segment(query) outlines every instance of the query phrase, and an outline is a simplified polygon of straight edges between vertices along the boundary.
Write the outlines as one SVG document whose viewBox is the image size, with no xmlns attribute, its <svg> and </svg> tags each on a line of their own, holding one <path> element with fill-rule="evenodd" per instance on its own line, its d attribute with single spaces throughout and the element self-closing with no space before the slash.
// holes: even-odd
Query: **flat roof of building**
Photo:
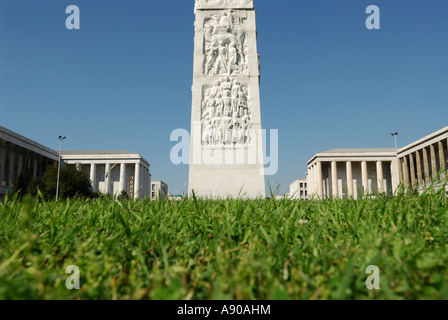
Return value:
<svg viewBox="0 0 448 320">
<path fill-rule="evenodd" d="M 152 180 L 151 183 L 159 183 L 167 185 L 164 181 L 160 180 Z"/>
<path fill-rule="evenodd" d="M 93 159 L 107 159 L 111 158 L 120 159 L 140 159 L 150 165 L 148 161 L 140 155 L 136 153 L 131 152 L 122 150 L 63 150 L 61 153 L 62 157 L 68 160 L 74 160 L 78 159 L 82 160 Z"/>
<path fill-rule="evenodd" d="M 349 158 L 350 157 L 373 157 L 377 156 L 386 157 L 396 157 L 396 150 L 393 148 L 337 148 L 317 153 L 307 162 L 307 165 L 314 161 L 316 158 L 320 157 L 324 158 L 337 157 Z"/>
<path fill-rule="evenodd" d="M 397 151 L 393 148 L 335 148 L 337 149 L 333 149 L 318 153 L 319 154 L 327 154 L 352 153 L 391 153 L 391 152 L 395 153 Z"/>
<path fill-rule="evenodd" d="M 126 151 L 120 150 L 66 150 L 61 152 L 64 155 L 138 155 L 138 154 Z"/>
</svg>

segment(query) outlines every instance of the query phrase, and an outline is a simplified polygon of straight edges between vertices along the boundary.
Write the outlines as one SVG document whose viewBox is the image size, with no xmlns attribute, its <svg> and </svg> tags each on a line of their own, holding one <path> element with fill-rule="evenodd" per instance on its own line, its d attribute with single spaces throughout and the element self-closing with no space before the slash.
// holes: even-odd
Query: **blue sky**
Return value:
<svg viewBox="0 0 448 320">
<path fill-rule="evenodd" d="M 193 68 L 194 0 L 40 0 L 0 0 L 0 124 L 54 149 L 58 148 L 58 135 L 67 135 L 63 149 L 121 149 L 139 153 L 150 161 L 153 179 L 162 179 L 169 184 L 171 193 L 182 193 L 188 182 L 188 166 L 173 166 L 170 161 L 170 150 L 175 144 L 169 141 L 172 130 L 179 128 L 190 129 L 192 74 Z M 281 193 L 287 192 L 291 181 L 305 177 L 306 162 L 317 152 L 338 147 L 394 147 L 391 131 L 400 132 L 398 143 L 402 146 L 448 125 L 448 1 L 444 0 L 299 0 L 255 0 L 258 32 L 258 49 L 261 56 L 261 98 L 262 124 L 265 129 L 279 129 L 279 174 L 266 178 L 273 186 L 279 184 Z M 82 29 L 69 31 L 65 26 L 65 7 L 74 4 L 80 7 Z M 366 7 L 373 4 L 381 9 L 381 30 L 369 30 L 365 27 Z"/>
</svg>

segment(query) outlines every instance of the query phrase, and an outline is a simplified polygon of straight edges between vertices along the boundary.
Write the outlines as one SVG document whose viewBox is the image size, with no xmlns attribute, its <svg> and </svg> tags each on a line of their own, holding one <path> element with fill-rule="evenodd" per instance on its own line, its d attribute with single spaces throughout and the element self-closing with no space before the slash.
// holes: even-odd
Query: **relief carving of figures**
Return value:
<svg viewBox="0 0 448 320">
<path fill-rule="evenodd" d="M 209 75 L 248 75 L 248 65 L 246 29 L 241 19 L 231 9 L 222 12 L 221 14 L 214 14 L 210 19 L 206 20 L 204 28 L 205 29 L 204 60 L 204 74 Z"/>
<path fill-rule="evenodd" d="M 203 146 L 212 148 L 223 147 L 247 146 L 253 143 L 254 139 L 252 131 L 252 121 L 250 109 L 248 103 L 249 95 L 246 87 L 241 85 L 238 81 L 230 77 L 226 77 L 214 82 L 212 86 L 205 88 L 203 96 L 201 115 L 202 127 L 202 142 Z"/>
</svg>

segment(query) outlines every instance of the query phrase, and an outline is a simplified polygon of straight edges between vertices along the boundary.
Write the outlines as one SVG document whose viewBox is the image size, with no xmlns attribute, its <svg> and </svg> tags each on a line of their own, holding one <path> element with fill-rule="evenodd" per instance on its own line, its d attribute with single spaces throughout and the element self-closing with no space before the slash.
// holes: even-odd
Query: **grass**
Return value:
<svg viewBox="0 0 448 320">
<path fill-rule="evenodd" d="M 227 200 L 219 201 L 190 199 L 178 202 L 158 201 L 69 200 L 58 202 L 36 201 L 26 197 L 23 201 L 13 199 L 0 203 L 0 299 L 448 299 L 448 201 L 443 191 L 415 195 L 359 200 L 292 201 L 288 200 Z M 381 272 L 381 290 L 366 290 L 366 267 L 377 264 Z M 71 265 L 79 266 L 81 278 L 81 290 L 68 290 L 65 286 L 66 268 Z"/>
</svg>

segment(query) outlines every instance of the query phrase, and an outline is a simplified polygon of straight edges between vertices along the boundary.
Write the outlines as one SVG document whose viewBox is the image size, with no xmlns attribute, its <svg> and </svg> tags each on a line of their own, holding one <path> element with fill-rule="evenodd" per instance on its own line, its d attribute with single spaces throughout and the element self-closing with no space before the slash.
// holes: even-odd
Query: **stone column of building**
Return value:
<svg viewBox="0 0 448 320">
<path fill-rule="evenodd" d="M 111 165 L 110 163 L 106 163 L 105 166 L 105 192 L 106 194 L 110 194 L 111 184 L 111 172 L 110 167 L 111 169 Z"/>
<path fill-rule="evenodd" d="M 390 165 L 391 179 L 391 191 L 393 195 L 397 191 L 400 184 L 401 182 L 402 184 L 402 179 L 400 176 L 399 169 L 400 165 L 399 164 L 400 162 L 398 157 L 391 161 Z M 385 190 L 386 194 L 389 190 Z"/>
<path fill-rule="evenodd" d="M 3 155 L 3 151 L 2 142 L 3 141 L 0 137 L 0 186 L 3 180 L 3 173 L 4 169 L 3 171 L 4 165 Z"/>
<path fill-rule="evenodd" d="M 151 185 L 151 176 L 149 166 L 147 169 L 148 180 L 147 185 L 147 196 L 150 197 L 151 191 L 150 189 Z"/>
<path fill-rule="evenodd" d="M 413 153 L 409 154 L 409 162 L 410 168 L 411 186 L 412 188 L 416 188 L 417 186 L 415 171 L 415 166 L 413 154 L 411 154 Z"/>
<path fill-rule="evenodd" d="M 445 169 L 446 164 L 445 159 L 443 144 L 442 140 L 441 142 L 440 140 L 438 143 L 439 154 L 440 172 L 440 178 L 442 181 L 445 177 L 445 171 L 441 169 Z"/>
<path fill-rule="evenodd" d="M 416 160 L 417 174 L 417 178 L 418 186 L 419 188 L 423 186 L 423 179 L 422 168 L 421 155 L 420 151 L 416 151 L 415 156 L 416 154 Z"/>
<path fill-rule="evenodd" d="M 377 181 L 378 193 L 380 194 L 385 192 L 384 187 L 384 177 L 383 172 L 382 161 L 377 161 L 376 165 L 377 173 Z"/>
<path fill-rule="evenodd" d="M 148 167 L 148 176 L 149 174 L 148 179 L 148 197 L 151 198 L 151 191 L 152 193 L 151 186 L 152 178 L 150 173 L 150 169 Z"/>
<path fill-rule="evenodd" d="M 361 163 L 362 181 L 363 191 L 363 195 L 367 195 L 370 193 L 368 181 L 368 174 L 367 163 L 366 161 L 362 161 Z"/>
<path fill-rule="evenodd" d="M 317 167 L 315 163 L 312 167 L 312 173 L 313 189 L 313 196 L 316 196 L 318 191 L 317 188 Z"/>
<path fill-rule="evenodd" d="M 120 193 L 124 191 L 125 192 L 127 191 L 126 184 L 126 163 L 121 163 L 120 166 Z"/>
<path fill-rule="evenodd" d="M 448 155 L 448 137 L 446 140 L 447 145 L 447 149 L 446 150 Z M 446 164 L 445 162 L 445 167 L 448 171 L 448 159 Z M 448 176 L 448 172 L 447 170 L 447 174 Z"/>
<path fill-rule="evenodd" d="M 323 179 L 322 168 L 322 164 L 319 160 L 317 163 L 316 173 L 317 177 L 316 176 L 317 189 L 317 193 L 318 197 L 322 199 L 323 197 Z"/>
<path fill-rule="evenodd" d="M 11 158 L 10 154 L 11 150 L 11 144 L 8 140 L 6 143 L 5 165 L 4 163 L 4 173 L 3 178 L 4 176 L 4 181 L 6 182 L 6 186 L 8 187 L 10 186 L 11 168 L 11 163 L 10 158 Z"/>
<path fill-rule="evenodd" d="M 146 168 L 143 164 L 142 168 L 143 178 L 142 191 L 143 189 L 143 197 L 146 197 L 147 192 L 146 188 L 147 180 L 146 172 Z"/>
<path fill-rule="evenodd" d="M 347 197 L 349 198 L 354 196 L 353 175 L 352 161 L 347 161 L 346 165 L 347 181 Z"/>
<path fill-rule="evenodd" d="M 400 159 L 398 159 L 398 167 L 399 181 L 400 183 L 404 182 L 403 164 L 403 161 Z"/>
<path fill-rule="evenodd" d="M 447 162 L 445 163 L 445 167 L 447 170 L 446 176 L 447 174 L 448 176 L 448 160 L 446 159 Z M 446 140 L 447 145 L 447 149 L 446 150 L 448 155 L 448 137 Z"/>
<path fill-rule="evenodd" d="M 309 191 L 312 192 L 311 189 L 312 182 L 311 181 L 311 166 L 309 166 L 307 172 L 307 180 L 309 188 Z"/>
<path fill-rule="evenodd" d="M 40 158 L 43 157 L 39 154 L 37 154 L 36 157 L 37 164 L 36 167 L 36 175 L 39 177 L 43 176 L 42 175 L 41 163 L 42 159 Z"/>
<path fill-rule="evenodd" d="M 35 161 L 36 157 L 35 158 L 36 154 L 35 153 L 31 151 L 30 153 L 30 157 L 29 161 L 30 161 L 29 171 L 33 178 L 37 176 L 37 170 Z"/>
<path fill-rule="evenodd" d="M 150 195 L 150 182 L 151 178 L 149 170 L 149 167 L 147 167 L 146 170 L 146 177 L 147 175 L 146 184 L 146 196 L 149 197 Z"/>
<path fill-rule="evenodd" d="M 432 178 L 434 181 L 437 177 L 438 172 L 437 167 L 436 156 L 435 149 L 434 145 L 430 145 L 430 152 L 431 162 Z"/>
<path fill-rule="evenodd" d="M 142 180 L 143 178 L 142 187 L 142 196 L 145 197 L 146 197 L 146 184 L 147 182 L 146 169 L 145 165 L 142 165 Z"/>
<path fill-rule="evenodd" d="M 19 153 L 19 148 L 21 148 L 17 145 L 14 146 L 13 161 L 13 173 L 12 178 L 11 180 L 14 185 L 19 175 Z"/>
<path fill-rule="evenodd" d="M 406 188 L 410 188 L 410 175 L 409 171 L 408 160 L 407 156 L 405 156 L 403 157 L 404 175 L 404 179 Z"/>
<path fill-rule="evenodd" d="M 147 170 L 146 166 L 143 166 L 144 182 L 144 187 L 143 185 L 144 193 L 145 198 L 147 195 Z"/>
<path fill-rule="evenodd" d="M 307 175 L 306 178 L 308 183 L 309 189 L 307 189 L 311 192 L 312 192 L 311 189 L 312 184 L 311 179 L 311 166 L 309 166 L 307 171 Z"/>
<path fill-rule="evenodd" d="M 28 173 L 32 176 L 34 172 L 33 173 L 34 168 L 32 166 L 32 158 L 33 152 L 30 150 L 23 148 L 18 149 L 20 150 L 18 155 L 19 159 L 18 173 L 20 174 L 25 168 L 25 166 L 28 170 Z"/>
<path fill-rule="evenodd" d="M 337 163 L 336 161 L 332 161 L 331 164 L 331 170 L 332 188 L 332 196 L 335 198 L 339 197 L 338 196 L 338 176 L 337 167 Z"/>
<path fill-rule="evenodd" d="M 20 148 L 16 145 L 14 145 L 13 152 L 13 171 L 11 179 L 12 184 L 14 184 L 15 183 L 18 176 L 19 155 L 18 148 Z"/>
<path fill-rule="evenodd" d="M 424 148 L 422 149 L 423 157 L 424 176 L 425 182 L 425 187 L 428 187 L 431 183 L 431 178 L 429 166 L 428 153 L 426 148 Z"/>
<path fill-rule="evenodd" d="M 16 146 L 17 158 L 18 158 L 17 163 L 17 174 L 16 179 L 24 169 L 25 156 L 24 155 L 26 149 L 19 146 Z"/>
<path fill-rule="evenodd" d="M 141 167 L 140 162 L 139 162 L 135 164 L 135 170 L 134 189 L 134 199 L 139 199 L 140 197 L 141 190 L 140 189 Z"/>
<path fill-rule="evenodd" d="M 90 172 L 90 178 L 92 185 L 94 193 L 95 192 L 97 191 L 97 187 L 96 170 L 96 165 L 95 163 L 91 163 Z"/>
</svg>

